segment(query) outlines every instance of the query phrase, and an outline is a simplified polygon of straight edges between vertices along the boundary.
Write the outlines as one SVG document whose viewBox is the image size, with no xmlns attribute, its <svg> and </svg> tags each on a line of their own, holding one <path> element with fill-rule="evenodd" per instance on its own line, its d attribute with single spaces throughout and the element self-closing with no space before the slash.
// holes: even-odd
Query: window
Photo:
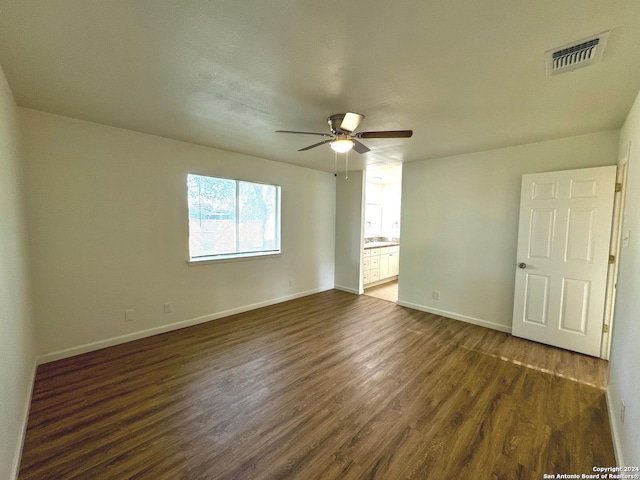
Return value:
<svg viewBox="0 0 640 480">
<path fill-rule="evenodd" d="M 188 179 L 189 243 L 191 261 L 242 257 L 280 253 L 280 186 L 189 174 Z"/>
</svg>

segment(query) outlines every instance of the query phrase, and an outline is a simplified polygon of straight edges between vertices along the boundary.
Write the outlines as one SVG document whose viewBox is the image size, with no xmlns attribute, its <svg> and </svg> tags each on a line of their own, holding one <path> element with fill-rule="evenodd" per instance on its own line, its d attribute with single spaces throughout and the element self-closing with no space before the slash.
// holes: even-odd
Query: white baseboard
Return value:
<svg viewBox="0 0 640 480">
<path fill-rule="evenodd" d="M 615 420 L 617 417 L 614 410 L 614 403 L 611 397 L 610 389 L 609 385 L 606 389 L 606 399 L 608 414 L 612 437 L 616 462 L 616 466 L 627 466 L 623 459 L 622 454 L 620 447 L 621 443 L 617 426 L 617 422 Z"/>
<path fill-rule="evenodd" d="M 333 289 L 330 287 L 326 287 L 300 292 L 290 295 L 239 307 L 198 317 L 119 336 L 49 353 L 39 356 L 37 360 L 38 364 L 42 364 L 109 347 L 139 339 L 199 324 L 240 313 L 276 304 Z"/>
<path fill-rule="evenodd" d="M 512 333 L 512 327 L 489 321 L 455 313 L 437 309 L 404 301 L 398 300 L 397 303 L 398 305 L 422 311 L 457 320 L 476 325 L 508 333 Z"/>
<path fill-rule="evenodd" d="M 35 357 L 31 369 L 31 373 L 29 381 L 29 392 L 26 399 L 21 416 L 22 428 L 16 443 L 12 468 L 12 479 L 17 480 L 18 478 L 22 454 L 26 433 L 33 391 L 38 363 Z"/>
<path fill-rule="evenodd" d="M 359 295 L 363 293 L 364 292 L 359 291 L 359 290 L 348 287 L 343 286 L 339 285 L 335 285 L 334 288 L 341 291 L 345 291 L 345 292 L 354 294 Z"/>
</svg>

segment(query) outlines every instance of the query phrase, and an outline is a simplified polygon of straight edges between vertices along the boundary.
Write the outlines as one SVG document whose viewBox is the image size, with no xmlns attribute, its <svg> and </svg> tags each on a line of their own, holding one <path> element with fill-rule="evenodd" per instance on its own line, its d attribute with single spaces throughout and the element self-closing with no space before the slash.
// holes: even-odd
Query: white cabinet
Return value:
<svg viewBox="0 0 640 480">
<path fill-rule="evenodd" d="M 365 249 L 363 253 L 362 268 L 363 266 L 363 285 L 378 281 L 380 272 L 379 273 L 380 252 L 380 248 L 374 249 Z"/>
<path fill-rule="evenodd" d="M 389 259 L 388 276 L 397 276 L 399 272 L 399 253 L 392 253 L 390 254 L 389 255 Z"/>
<path fill-rule="evenodd" d="M 387 278 L 398 276 L 399 254 L 399 245 L 379 248 L 365 249 L 363 255 L 363 283 L 365 284 L 381 281 Z"/>
<path fill-rule="evenodd" d="M 382 254 L 380 257 L 380 277 L 384 279 L 390 276 L 389 269 L 389 254 Z"/>
<path fill-rule="evenodd" d="M 399 258 L 399 246 L 392 246 L 390 247 L 383 247 L 381 251 L 379 263 L 380 273 L 380 279 L 384 279 L 389 277 L 398 276 Z"/>
<path fill-rule="evenodd" d="M 378 281 L 380 278 L 379 273 L 379 269 L 375 269 L 370 271 L 370 283 Z"/>
</svg>

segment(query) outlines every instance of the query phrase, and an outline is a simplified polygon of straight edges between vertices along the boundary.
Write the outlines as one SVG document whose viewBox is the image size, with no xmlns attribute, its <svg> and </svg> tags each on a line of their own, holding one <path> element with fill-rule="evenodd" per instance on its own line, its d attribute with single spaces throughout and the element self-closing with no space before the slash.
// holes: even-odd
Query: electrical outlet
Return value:
<svg viewBox="0 0 640 480">
<path fill-rule="evenodd" d="M 131 310 L 125 310 L 125 322 L 129 322 L 135 320 L 135 313 L 133 309 L 129 309 Z"/>
<path fill-rule="evenodd" d="M 294 285 L 294 281 L 293 279 L 289 279 L 289 287 L 293 287 Z"/>
<path fill-rule="evenodd" d="M 435 291 L 432 292 L 432 298 L 435 300 L 440 300 L 440 291 L 433 290 Z"/>
<path fill-rule="evenodd" d="M 623 399 L 621 400 L 620 415 L 620 420 L 622 425 L 624 425 L 625 419 L 626 404 L 625 403 Z"/>
<path fill-rule="evenodd" d="M 169 302 L 165 303 L 164 304 L 164 313 L 167 314 L 172 312 L 172 304 Z"/>
</svg>

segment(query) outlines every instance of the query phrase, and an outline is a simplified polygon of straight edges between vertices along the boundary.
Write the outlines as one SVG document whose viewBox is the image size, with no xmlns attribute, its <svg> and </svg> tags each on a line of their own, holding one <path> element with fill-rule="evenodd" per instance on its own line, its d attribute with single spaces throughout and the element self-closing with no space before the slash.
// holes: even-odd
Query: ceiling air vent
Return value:
<svg viewBox="0 0 640 480">
<path fill-rule="evenodd" d="M 555 49 L 546 52 L 547 75 L 556 75 L 574 70 L 591 65 L 601 58 L 605 47 L 609 32 L 607 31 L 586 39 L 580 40 L 571 44 Z"/>
</svg>

